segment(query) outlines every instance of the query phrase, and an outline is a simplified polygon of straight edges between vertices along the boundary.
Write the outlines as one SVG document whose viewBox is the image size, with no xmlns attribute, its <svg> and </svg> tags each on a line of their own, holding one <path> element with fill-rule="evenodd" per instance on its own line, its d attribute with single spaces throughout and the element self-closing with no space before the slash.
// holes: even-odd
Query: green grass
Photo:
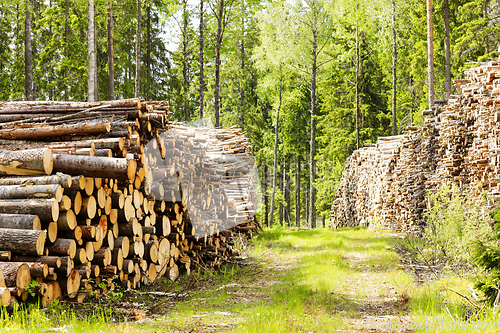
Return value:
<svg viewBox="0 0 500 333">
<path fill-rule="evenodd" d="M 455 292 L 470 296 L 469 285 L 473 285 L 472 281 L 456 277 L 445 277 L 437 281 L 417 285 L 409 274 L 402 271 L 396 254 L 391 249 L 392 240 L 385 230 L 356 228 L 337 230 L 320 229 L 299 231 L 274 228 L 256 236 L 244 255 L 251 257 L 242 264 L 229 265 L 219 272 L 195 273 L 173 285 L 161 283 L 156 287 L 190 293 L 188 297 L 161 303 L 161 311 L 154 307 L 161 299 L 149 303 L 150 309 L 146 321 L 138 323 L 120 321 L 105 307 L 95 307 L 85 312 L 75 312 L 66 305 L 54 306 L 46 312 L 33 308 L 7 316 L 5 311 L 0 313 L 0 332 L 40 332 L 54 327 L 63 328 L 70 332 L 303 332 L 363 331 L 372 324 L 383 330 L 405 322 L 414 332 L 458 332 L 452 324 L 468 322 L 467 332 L 491 332 L 493 328 L 474 329 L 473 324 L 479 321 L 498 321 L 498 315 L 491 309 L 477 310 Z M 132 294 L 130 302 L 144 303 L 145 299 Z M 421 327 L 410 326 L 420 323 Z"/>
</svg>

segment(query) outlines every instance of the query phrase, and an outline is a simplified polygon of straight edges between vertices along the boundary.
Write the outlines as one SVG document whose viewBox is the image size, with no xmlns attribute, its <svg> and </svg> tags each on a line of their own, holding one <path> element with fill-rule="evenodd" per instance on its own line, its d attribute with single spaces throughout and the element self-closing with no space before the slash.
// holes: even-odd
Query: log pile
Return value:
<svg viewBox="0 0 500 333">
<path fill-rule="evenodd" d="M 399 142 L 392 155 L 388 156 L 389 162 L 375 157 L 384 154 L 385 148 L 380 146 L 380 140 L 376 147 L 369 148 L 372 159 L 367 158 L 366 147 L 355 152 L 346 162 L 344 174 L 331 211 L 331 227 L 337 227 L 380 223 L 397 231 L 418 233 L 425 224 L 425 214 L 428 208 L 427 193 L 435 191 L 442 185 L 452 184 L 469 193 L 473 197 L 486 193 L 496 200 L 500 199 L 500 190 L 497 183 L 500 178 L 500 144 L 498 136 L 500 132 L 500 62 L 492 61 L 478 67 L 466 70 L 464 80 L 455 80 L 455 85 L 461 88 L 461 95 L 452 96 L 448 101 L 437 101 L 435 109 L 424 111 L 425 119 L 421 127 L 410 126 L 402 135 L 392 139 Z M 498 205 L 493 202 L 489 210 Z M 372 179 L 371 183 L 367 183 L 367 179 Z"/>
<path fill-rule="evenodd" d="M 256 231 L 253 178 L 249 165 L 251 147 L 239 129 L 198 129 L 169 124 L 167 120 L 168 103 L 127 100 L 92 103 L 58 102 L 12 102 L 0 104 L 0 176 L 0 249 L 0 272 L 5 278 L 5 285 L 0 278 L 0 293 L 2 304 L 12 306 L 28 298 L 27 285 L 41 296 L 43 305 L 63 296 L 80 302 L 90 293 L 97 294 L 119 286 L 126 288 L 137 288 L 164 276 L 173 280 L 183 271 L 188 273 L 198 267 L 217 267 L 239 253 L 238 243 Z"/>
</svg>

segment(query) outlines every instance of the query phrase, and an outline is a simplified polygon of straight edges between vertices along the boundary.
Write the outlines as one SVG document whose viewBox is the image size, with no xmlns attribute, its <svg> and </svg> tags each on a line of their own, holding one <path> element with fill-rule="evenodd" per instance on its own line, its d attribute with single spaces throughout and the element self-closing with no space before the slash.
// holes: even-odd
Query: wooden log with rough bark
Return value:
<svg viewBox="0 0 500 333">
<path fill-rule="evenodd" d="M 5 281 L 5 285 L 8 287 L 16 287 L 22 289 L 31 282 L 31 275 L 29 266 L 23 262 L 0 262 L 0 269 L 3 273 Z"/>
<path fill-rule="evenodd" d="M 11 229 L 0 229 L 0 250 L 8 250 L 12 252 L 17 253 L 31 255 L 37 255 L 39 256 L 43 254 L 44 247 L 46 238 L 46 230 L 33 230 Z"/>
<path fill-rule="evenodd" d="M 59 216 L 59 206 L 58 202 L 54 199 L 30 199 L 26 200 L 22 199 L 11 199 L 7 200 L 0 200 L 0 213 L 5 214 L 24 214 L 37 215 L 42 222 L 48 222 L 57 221 Z"/>
<path fill-rule="evenodd" d="M 21 214 L 0 214 L 0 228 L 15 229 L 41 230 L 41 223 L 39 218 L 37 215 Z"/>
<path fill-rule="evenodd" d="M 82 135 L 92 135 L 109 132 L 111 128 L 111 124 L 108 122 L 96 122 L 92 123 L 85 123 L 51 126 L 43 126 L 24 128 L 0 129 L 0 139 L 4 139 L 23 140 L 27 139 L 34 140 L 48 140 L 59 137 Z"/>
<path fill-rule="evenodd" d="M 61 185 L 56 184 L 38 185 L 24 184 L 22 185 L 0 185 L 0 200 L 3 199 L 50 199 L 55 198 L 59 203 L 62 199 L 63 195 L 63 189 Z"/>
<path fill-rule="evenodd" d="M 89 156 L 78 156 L 62 154 L 54 154 L 54 170 L 69 174 L 76 175 L 82 174 L 89 177 L 112 178 L 126 180 L 134 180 L 137 168 L 137 164 L 135 160 L 129 160 L 122 158 L 113 158 Z"/>
<path fill-rule="evenodd" d="M 53 169 L 53 158 L 52 151 L 48 148 L 43 148 L 39 149 L 35 149 L 18 151 L 0 151 L 0 175 L 41 175 L 45 174 L 50 175 Z"/>
</svg>

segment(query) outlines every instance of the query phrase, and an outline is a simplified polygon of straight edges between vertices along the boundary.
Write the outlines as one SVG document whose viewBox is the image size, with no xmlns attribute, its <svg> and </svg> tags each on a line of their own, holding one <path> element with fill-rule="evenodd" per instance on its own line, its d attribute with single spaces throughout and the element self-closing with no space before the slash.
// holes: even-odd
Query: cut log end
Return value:
<svg viewBox="0 0 500 333">
<path fill-rule="evenodd" d="M 53 154 L 51 149 L 47 147 L 43 153 L 43 166 L 44 172 L 48 175 L 50 175 L 52 173 L 53 169 Z"/>
</svg>

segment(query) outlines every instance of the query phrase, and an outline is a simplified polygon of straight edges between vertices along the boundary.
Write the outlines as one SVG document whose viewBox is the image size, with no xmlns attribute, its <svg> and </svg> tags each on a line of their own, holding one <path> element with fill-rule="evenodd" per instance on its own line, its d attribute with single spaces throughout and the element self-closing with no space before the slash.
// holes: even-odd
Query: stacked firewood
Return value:
<svg viewBox="0 0 500 333">
<path fill-rule="evenodd" d="M 432 110 L 424 111 L 425 119 L 421 127 L 411 126 L 405 133 L 397 152 L 392 156 L 394 167 L 392 172 L 387 164 L 379 163 L 378 167 L 387 168 L 387 172 L 391 174 L 392 182 L 373 181 L 381 186 L 368 186 L 357 180 L 366 177 L 373 177 L 373 171 L 367 173 L 363 170 L 374 166 L 366 161 L 354 161 L 353 157 L 361 154 L 357 150 L 346 162 L 345 171 L 331 211 L 331 226 L 336 227 L 350 225 L 366 224 L 366 218 L 362 216 L 362 211 L 351 214 L 349 222 L 345 222 L 345 211 L 353 209 L 352 201 L 359 197 L 359 192 L 390 193 L 382 202 L 374 200 L 365 203 L 364 207 L 377 206 L 377 210 L 382 216 L 382 223 L 398 231 L 419 232 L 425 224 L 425 214 L 429 207 L 427 194 L 446 184 L 457 186 L 460 190 L 467 191 L 472 198 L 486 193 L 494 199 L 489 210 L 498 205 L 493 202 L 500 198 L 500 190 L 497 183 L 500 178 L 500 143 L 498 137 L 500 130 L 500 114 L 497 110 L 500 104 L 500 62 L 492 61 L 479 67 L 466 70 L 464 80 L 455 80 L 455 84 L 461 88 L 462 94 L 453 96 L 447 101 L 437 101 L 437 106 Z M 366 173 L 353 180 L 352 174 Z M 369 223 L 377 223 L 377 219 L 372 219 Z"/>
<path fill-rule="evenodd" d="M 199 266 L 217 267 L 239 253 L 238 246 L 241 239 L 251 235 L 257 228 L 252 196 L 239 191 L 231 201 L 231 179 L 226 175 L 238 169 L 224 164 L 224 177 L 206 158 L 191 160 L 184 158 L 198 149 L 189 149 L 192 135 L 183 135 L 197 130 L 170 130 L 167 119 L 168 103 L 133 100 L 92 103 L 29 102 L 0 104 L 0 180 L 0 270 L 5 278 L 5 284 L 0 286 L 3 306 L 28 299 L 28 290 L 39 294 L 43 304 L 64 296 L 81 302 L 89 293 L 98 294 L 119 285 L 125 288 L 136 288 L 143 284 L 149 284 L 162 276 L 175 279 L 181 271 L 189 272 Z M 241 219 L 226 228 L 210 227 L 203 234 L 196 231 L 204 221 L 218 221 L 219 214 L 202 216 L 199 223 L 192 223 L 189 203 L 204 200 L 203 207 L 209 207 L 217 213 L 242 214 Z M 214 130 L 219 141 L 209 147 L 230 147 L 224 153 L 249 155 L 250 147 L 242 133 L 235 129 Z M 197 188 L 210 180 L 220 175 L 218 184 L 210 182 L 210 190 L 198 195 Z M 247 204 L 244 216 L 240 204 L 233 204 L 236 198 Z M 205 173 L 186 172 L 199 166 Z M 209 155 L 212 151 L 199 151 L 199 157 Z M 214 201 L 217 193 L 225 200 Z M 154 180 L 162 173 L 163 178 Z"/>
</svg>

